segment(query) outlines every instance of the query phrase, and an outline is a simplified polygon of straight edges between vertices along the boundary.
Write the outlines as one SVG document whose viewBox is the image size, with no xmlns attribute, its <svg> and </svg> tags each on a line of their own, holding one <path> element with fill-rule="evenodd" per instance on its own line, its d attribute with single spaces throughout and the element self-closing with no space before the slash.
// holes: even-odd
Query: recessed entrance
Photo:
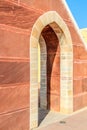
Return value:
<svg viewBox="0 0 87 130">
<path fill-rule="evenodd" d="M 38 53 L 39 61 L 39 68 L 38 66 L 39 72 L 39 77 L 40 75 L 39 80 L 40 84 L 39 91 L 39 103 L 38 101 L 39 111 L 40 113 L 38 114 L 39 118 L 38 116 L 39 121 L 38 119 L 38 124 L 40 123 L 42 119 L 44 119 L 46 115 L 50 110 L 55 111 L 59 111 L 60 107 L 60 50 L 58 37 L 56 35 L 54 31 L 51 27 L 52 26 L 48 25 L 42 30 L 41 35 L 39 40 L 40 48 Z"/>
<path fill-rule="evenodd" d="M 38 109 L 39 105 L 42 108 L 54 111 L 60 111 L 63 113 L 69 113 L 73 112 L 73 53 L 72 42 L 69 31 L 66 25 L 60 16 L 54 11 L 49 11 L 38 18 L 38 19 L 34 25 L 32 31 L 30 39 L 30 122 L 31 128 L 37 127 L 38 125 Z M 38 95 L 38 91 L 39 89 L 39 93 Z"/>
<path fill-rule="evenodd" d="M 40 45 L 40 92 L 39 90 L 40 94 L 40 98 L 39 98 L 40 103 L 40 107 L 44 109 L 44 108 L 49 110 L 58 111 L 59 111 L 60 107 L 60 50 L 58 37 L 56 35 L 54 31 L 51 27 L 52 26 L 48 25 L 42 30 L 39 43 Z"/>
</svg>

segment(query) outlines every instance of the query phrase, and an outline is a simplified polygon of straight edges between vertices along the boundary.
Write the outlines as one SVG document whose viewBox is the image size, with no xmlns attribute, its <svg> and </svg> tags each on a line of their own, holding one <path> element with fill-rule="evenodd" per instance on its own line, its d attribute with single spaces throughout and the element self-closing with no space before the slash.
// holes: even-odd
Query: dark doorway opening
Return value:
<svg viewBox="0 0 87 130">
<path fill-rule="evenodd" d="M 45 61 L 44 60 L 44 52 L 41 52 L 42 48 L 41 50 L 41 44 L 40 47 L 40 56 L 41 54 L 40 64 L 44 63 L 43 62 L 43 61 L 46 63 L 45 68 L 45 70 L 42 67 L 40 68 L 44 70 L 43 73 L 41 70 L 41 76 L 40 74 L 41 78 L 39 79 L 41 79 L 40 83 L 39 98 L 39 116 L 38 114 L 39 120 L 39 125 L 41 122 L 46 116 L 50 110 L 59 112 L 60 108 L 60 50 L 59 41 L 57 36 L 53 29 L 49 26 L 51 25 L 47 25 L 42 31 L 41 35 L 43 38 L 45 42 L 46 47 L 45 60 Z M 46 104 L 44 104 L 45 108 L 45 110 L 41 104 L 43 101 L 44 103 L 44 99 L 47 99 Z M 44 72 L 45 71 L 46 75 L 45 76 L 43 79 Z M 44 94 L 44 89 L 46 92 L 45 93 L 47 94 Z M 43 97 L 43 100 L 41 100 L 41 97 Z M 46 84 L 43 83 L 46 82 Z M 46 98 L 44 97 L 45 95 L 46 97 Z M 44 86 L 45 84 L 46 86 Z M 45 87 L 45 89 L 43 88 Z"/>
</svg>

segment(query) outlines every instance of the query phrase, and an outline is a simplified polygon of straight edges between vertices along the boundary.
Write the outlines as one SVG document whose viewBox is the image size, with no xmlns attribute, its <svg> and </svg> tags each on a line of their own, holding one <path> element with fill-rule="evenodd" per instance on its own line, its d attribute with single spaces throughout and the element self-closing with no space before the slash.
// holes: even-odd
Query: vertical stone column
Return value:
<svg viewBox="0 0 87 130">
<path fill-rule="evenodd" d="M 60 66 L 61 67 L 60 72 L 61 77 L 60 80 L 60 89 L 61 87 L 60 92 L 60 96 L 61 94 L 60 99 L 60 111 L 63 113 L 68 113 L 68 114 L 73 112 L 73 59 L 72 61 L 73 57 L 72 52 L 73 50 L 69 46 L 65 44 L 65 46 L 64 44 L 61 48 L 61 54 L 60 58 L 61 56 L 60 60 L 61 59 L 60 63 L 61 61 Z"/>
<path fill-rule="evenodd" d="M 39 43 L 40 45 L 40 70 L 41 68 L 40 75 L 40 107 L 44 109 L 48 108 L 47 107 L 47 72 L 46 67 L 47 69 L 46 64 L 47 57 L 46 46 L 45 41 L 41 35 Z"/>
<path fill-rule="evenodd" d="M 38 79 L 38 44 L 39 44 L 37 39 L 35 39 L 32 35 L 31 43 L 32 41 L 31 48 L 31 52 L 30 53 L 31 57 L 30 61 L 31 59 L 30 65 L 30 69 L 31 67 L 30 72 L 30 87 L 31 85 L 30 92 L 30 127 L 33 128 L 38 126 L 38 119 L 37 121 L 38 117 L 38 86 L 39 88 Z"/>
</svg>

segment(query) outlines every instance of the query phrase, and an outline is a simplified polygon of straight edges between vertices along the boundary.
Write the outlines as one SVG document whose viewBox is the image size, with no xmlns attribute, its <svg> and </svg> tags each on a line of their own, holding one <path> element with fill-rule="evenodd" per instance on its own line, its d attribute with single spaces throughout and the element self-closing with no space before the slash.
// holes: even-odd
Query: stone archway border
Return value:
<svg viewBox="0 0 87 130">
<path fill-rule="evenodd" d="M 35 23 L 32 29 L 30 40 L 30 128 L 33 128 L 38 126 L 38 51 L 39 41 L 40 35 L 44 27 L 47 25 L 55 22 L 62 31 L 63 34 L 62 35 L 61 40 L 59 37 L 60 43 L 60 50 L 61 48 L 60 57 L 60 111 L 63 113 L 69 113 L 73 112 L 73 47 L 71 38 L 69 30 L 67 26 L 63 20 L 56 11 L 48 11 L 39 17 Z M 53 28 L 54 30 L 58 37 L 57 31 Z"/>
</svg>

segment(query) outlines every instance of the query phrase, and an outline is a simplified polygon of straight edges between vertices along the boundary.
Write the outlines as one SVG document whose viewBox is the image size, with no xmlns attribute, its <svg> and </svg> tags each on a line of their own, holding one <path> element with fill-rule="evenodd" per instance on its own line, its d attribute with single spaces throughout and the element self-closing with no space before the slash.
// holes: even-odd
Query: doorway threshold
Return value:
<svg viewBox="0 0 87 130">
<path fill-rule="evenodd" d="M 41 128 L 53 123 L 60 121 L 69 116 L 68 114 L 63 114 L 59 112 L 56 112 L 43 109 L 39 108 L 39 112 L 38 119 L 39 120 L 38 123 L 39 124 L 38 128 L 32 129 L 35 130 L 39 130 L 39 128 Z"/>
</svg>

